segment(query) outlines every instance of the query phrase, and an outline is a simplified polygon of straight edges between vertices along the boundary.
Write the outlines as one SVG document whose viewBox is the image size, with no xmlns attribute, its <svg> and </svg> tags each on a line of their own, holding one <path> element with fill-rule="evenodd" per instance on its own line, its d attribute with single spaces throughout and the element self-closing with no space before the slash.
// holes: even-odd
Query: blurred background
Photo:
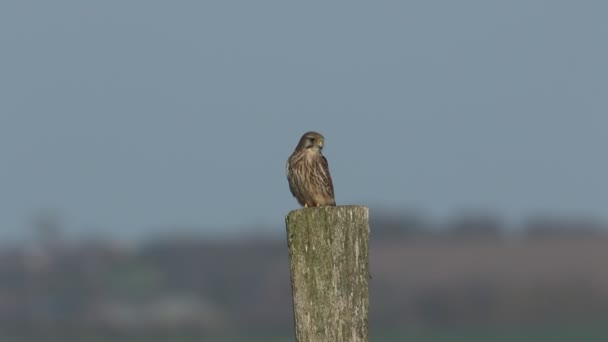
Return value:
<svg viewBox="0 0 608 342">
<path fill-rule="evenodd" d="M 608 117 L 608 20 L 608 3 L 549 0 L 401 2 L 227 2 L 107 1 L 95 3 L 57 0 L 52 2 L 1 2 L 0 15 L 0 341 L 294 341 L 284 216 L 298 205 L 289 192 L 284 167 L 301 134 L 311 129 L 324 133 L 338 204 L 361 204 L 371 208 L 371 298 L 370 333 L 373 341 L 608 341 L 608 161 L 606 157 Z"/>
</svg>

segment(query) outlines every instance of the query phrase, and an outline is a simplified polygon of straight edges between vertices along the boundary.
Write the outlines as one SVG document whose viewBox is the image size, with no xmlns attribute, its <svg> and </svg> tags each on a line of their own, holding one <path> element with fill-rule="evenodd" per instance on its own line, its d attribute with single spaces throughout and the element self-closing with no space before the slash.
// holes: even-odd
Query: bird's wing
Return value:
<svg viewBox="0 0 608 342">
<path fill-rule="evenodd" d="M 287 178 L 290 190 L 295 197 L 298 189 L 295 186 L 293 178 L 294 176 L 292 173 L 292 169 L 291 171 L 289 160 L 287 163 L 286 170 Z"/>
<path fill-rule="evenodd" d="M 329 169 L 328 163 L 326 158 L 322 155 L 320 164 L 322 171 L 322 175 L 321 179 L 323 186 L 324 190 L 327 191 L 327 195 L 331 197 L 333 199 L 335 199 L 334 192 L 333 184 Z"/>
</svg>

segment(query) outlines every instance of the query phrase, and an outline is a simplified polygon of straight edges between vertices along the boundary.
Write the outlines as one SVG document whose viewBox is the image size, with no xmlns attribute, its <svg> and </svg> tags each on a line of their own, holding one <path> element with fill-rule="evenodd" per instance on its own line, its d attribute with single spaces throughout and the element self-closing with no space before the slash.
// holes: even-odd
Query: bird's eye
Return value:
<svg viewBox="0 0 608 342">
<path fill-rule="evenodd" d="M 315 142 L 315 138 L 311 137 L 310 136 L 309 141 L 314 143 Z"/>
</svg>

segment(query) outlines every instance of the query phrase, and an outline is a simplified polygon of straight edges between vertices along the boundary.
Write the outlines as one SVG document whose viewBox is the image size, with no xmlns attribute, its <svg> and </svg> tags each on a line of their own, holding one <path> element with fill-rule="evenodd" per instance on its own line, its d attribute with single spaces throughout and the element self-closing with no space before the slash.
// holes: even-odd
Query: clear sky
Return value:
<svg viewBox="0 0 608 342">
<path fill-rule="evenodd" d="M 326 136 L 325 150 L 334 180 L 338 204 L 363 204 L 371 207 L 416 208 L 437 217 L 468 209 L 493 210 L 515 221 L 538 211 L 572 215 L 591 215 L 608 220 L 608 19 L 608 2 L 547 0 L 479 1 L 358 1 L 297 3 L 284 1 L 3 1 L 0 10 L 0 237 L 20 235 L 38 209 L 55 209 L 63 215 L 70 231 L 137 235 L 172 227 L 193 227 L 215 233 L 265 225 L 282 230 L 285 213 L 298 206 L 287 189 L 285 162 L 303 132 L 315 129 Z"/>
</svg>

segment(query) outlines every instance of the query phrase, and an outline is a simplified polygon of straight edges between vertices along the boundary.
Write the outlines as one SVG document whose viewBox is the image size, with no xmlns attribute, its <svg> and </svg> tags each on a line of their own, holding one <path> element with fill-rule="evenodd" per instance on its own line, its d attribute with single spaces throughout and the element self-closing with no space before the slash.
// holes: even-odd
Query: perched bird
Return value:
<svg viewBox="0 0 608 342">
<path fill-rule="evenodd" d="M 299 204 L 305 207 L 326 206 L 335 206 L 334 191 L 327 160 L 321 153 L 324 143 L 324 136 L 316 132 L 311 131 L 304 134 L 287 162 L 287 176 L 291 193 L 297 200 Z"/>
</svg>

